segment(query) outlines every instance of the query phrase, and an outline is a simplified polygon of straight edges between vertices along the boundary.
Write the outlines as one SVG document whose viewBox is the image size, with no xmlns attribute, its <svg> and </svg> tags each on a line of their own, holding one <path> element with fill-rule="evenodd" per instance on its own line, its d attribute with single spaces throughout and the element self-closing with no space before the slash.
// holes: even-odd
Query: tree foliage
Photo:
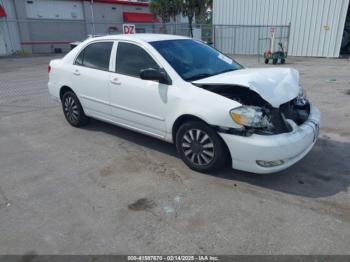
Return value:
<svg viewBox="0 0 350 262">
<path fill-rule="evenodd" d="M 172 17 L 176 22 L 176 16 L 181 13 L 182 9 L 182 1 L 180 0 L 152 0 L 150 3 L 150 9 L 152 13 L 160 17 L 161 18 L 163 23 L 169 22 Z"/>
<path fill-rule="evenodd" d="M 160 17 L 163 23 L 170 21 L 170 18 L 174 18 L 175 23 L 177 15 L 181 14 L 184 16 L 188 17 L 188 21 L 191 35 L 193 38 L 193 27 L 194 17 L 201 17 L 205 15 L 208 9 L 212 7 L 212 0 L 151 0 L 150 5 L 151 12 Z"/>
<path fill-rule="evenodd" d="M 168 5 L 168 1 L 166 0 L 152 0 L 150 3 L 150 9 L 152 13 L 160 17 L 163 23 L 169 22 L 170 18 Z"/>
<path fill-rule="evenodd" d="M 212 14 L 213 0 L 206 0 L 205 7 L 205 8 L 201 10 L 200 14 L 195 16 L 196 23 L 201 24 L 212 24 Z"/>
<path fill-rule="evenodd" d="M 176 24 L 176 19 L 179 14 L 181 13 L 182 9 L 182 0 L 167 0 L 168 4 L 169 16 L 174 19 L 174 20 Z"/>
<path fill-rule="evenodd" d="M 200 16 L 205 12 L 207 11 L 209 1 L 205 0 L 183 0 L 182 7 L 182 15 L 188 17 L 188 20 L 191 37 L 193 37 L 193 21 L 195 16 Z"/>
</svg>

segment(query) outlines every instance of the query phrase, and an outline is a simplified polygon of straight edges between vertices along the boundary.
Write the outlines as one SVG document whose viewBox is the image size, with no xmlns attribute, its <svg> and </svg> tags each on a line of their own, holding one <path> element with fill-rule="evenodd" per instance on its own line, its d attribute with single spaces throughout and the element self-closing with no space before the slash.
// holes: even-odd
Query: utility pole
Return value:
<svg viewBox="0 0 350 262">
<path fill-rule="evenodd" d="M 91 0 L 90 5 L 91 11 L 91 15 L 92 31 L 92 38 L 95 34 L 95 30 L 94 17 L 94 12 L 93 8 L 94 0 Z"/>
</svg>

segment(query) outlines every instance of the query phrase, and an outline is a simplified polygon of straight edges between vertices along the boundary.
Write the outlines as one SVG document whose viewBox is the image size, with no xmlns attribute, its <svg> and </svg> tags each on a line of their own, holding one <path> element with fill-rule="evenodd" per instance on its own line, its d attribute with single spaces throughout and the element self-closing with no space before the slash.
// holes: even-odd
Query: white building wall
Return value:
<svg viewBox="0 0 350 262">
<path fill-rule="evenodd" d="M 16 18 L 13 0 L 0 0 L 0 4 L 4 7 L 7 17 L 0 18 L 0 55 L 8 55 L 12 54 L 21 49 L 18 26 L 17 22 L 13 22 Z"/>
<path fill-rule="evenodd" d="M 221 25 L 225 24 L 236 25 L 287 25 L 291 23 L 290 39 L 289 46 L 289 55 L 298 56 L 338 57 L 339 55 L 346 15 L 349 4 L 349 0 L 214 0 L 213 13 L 213 21 L 214 25 Z M 232 39 L 228 37 L 221 44 L 226 47 Z M 253 45 L 247 42 L 244 46 Z"/>
</svg>

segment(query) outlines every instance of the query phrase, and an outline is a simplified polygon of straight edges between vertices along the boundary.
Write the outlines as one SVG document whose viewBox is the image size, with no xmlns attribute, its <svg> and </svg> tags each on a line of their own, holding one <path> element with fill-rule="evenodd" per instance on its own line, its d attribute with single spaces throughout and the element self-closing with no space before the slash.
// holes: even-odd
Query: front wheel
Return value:
<svg viewBox="0 0 350 262">
<path fill-rule="evenodd" d="M 219 170 L 224 166 L 228 157 L 228 153 L 225 145 L 221 138 L 205 123 L 198 121 L 190 121 L 182 125 L 178 130 L 176 136 L 176 145 L 178 153 L 187 166 L 196 171 L 203 172 L 207 172 Z"/>
</svg>

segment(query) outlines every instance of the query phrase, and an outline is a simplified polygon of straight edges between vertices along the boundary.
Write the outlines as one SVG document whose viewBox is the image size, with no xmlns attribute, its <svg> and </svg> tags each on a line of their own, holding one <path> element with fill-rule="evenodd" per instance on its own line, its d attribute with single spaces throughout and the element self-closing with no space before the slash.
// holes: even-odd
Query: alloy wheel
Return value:
<svg viewBox="0 0 350 262">
<path fill-rule="evenodd" d="M 75 123 L 79 121 L 79 109 L 73 97 L 69 96 L 67 96 L 64 102 L 64 111 L 66 115 L 68 120 L 72 123 Z"/>
<path fill-rule="evenodd" d="M 183 134 L 181 143 L 181 147 L 183 151 L 186 158 L 192 163 L 196 165 L 202 166 L 209 165 L 213 160 L 215 155 L 214 150 L 214 144 L 212 140 L 207 133 L 202 130 L 196 129 L 191 129 Z"/>
</svg>

